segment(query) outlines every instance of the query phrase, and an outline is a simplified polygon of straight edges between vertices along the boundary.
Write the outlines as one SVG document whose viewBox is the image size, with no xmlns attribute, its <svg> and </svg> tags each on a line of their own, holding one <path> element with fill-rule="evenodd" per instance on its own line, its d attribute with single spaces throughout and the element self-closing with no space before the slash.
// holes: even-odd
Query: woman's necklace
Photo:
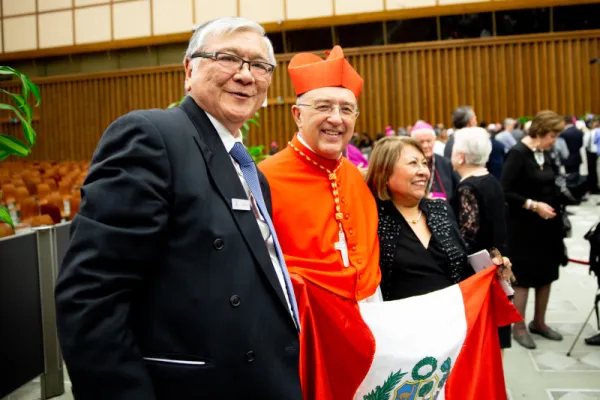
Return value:
<svg viewBox="0 0 600 400">
<path fill-rule="evenodd" d="M 408 222 L 414 225 L 415 225 L 420 221 L 422 214 L 422 210 L 421 210 L 417 219 L 412 220 L 408 219 L 406 219 L 407 221 Z"/>
<path fill-rule="evenodd" d="M 536 162 L 540 168 L 541 169 L 543 169 L 543 166 L 545 162 L 545 159 L 543 151 L 534 150 L 534 157 Z"/>
</svg>

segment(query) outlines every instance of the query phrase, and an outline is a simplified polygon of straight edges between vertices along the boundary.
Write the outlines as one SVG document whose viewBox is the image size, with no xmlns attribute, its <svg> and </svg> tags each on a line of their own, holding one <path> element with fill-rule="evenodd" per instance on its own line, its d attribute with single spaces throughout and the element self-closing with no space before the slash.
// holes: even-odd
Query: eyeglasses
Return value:
<svg viewBox="0 0 600 400">
<path fill-rule="evenodd" d="M 267 76 L 273 73 L 275 65 L 259 61 L 248 61 L 236 55 L 220 52 L 213 52 L 211 53 L 196 53 L 190 56 L 191 59 L 198 58 L 208 58 L 215 61 L 226 70 L 230 72 L 239 71 L 243 69 L 244 64 L 248 64 L 250 72 L 254 73 L 258 76 Z"/>
<path fill-rule="evenodd" d="M 309 107 L 321 114 L 333 115 L 334 110 L 338 110 L 341 116 L 351 118 L 358 118 L 359 112 L 356 106 L 346 105 L 340 105 L 334 104 L 327 102 L 320 102 L 313 104 L 297 104 L 297 106 L 304 106 Z"/>
</svg>

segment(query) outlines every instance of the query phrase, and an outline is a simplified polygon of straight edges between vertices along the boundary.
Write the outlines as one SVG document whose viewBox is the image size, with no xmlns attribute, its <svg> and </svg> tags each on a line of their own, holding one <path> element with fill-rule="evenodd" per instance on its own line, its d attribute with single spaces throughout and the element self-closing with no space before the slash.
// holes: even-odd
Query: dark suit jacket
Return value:
<svg viewBox="0 0 600 400">
<path fill-rule="evenodd" d="M 279 400 L 302 398 L 298 372 L 299 354 L 298 334 L 253 212 L 232 209 L 232 198 L 245 199 L 246 195 L 231 160 L 211 122 L 191 98 L 187 98 L 180 107 L 168 110 L 135 111 L 116 120 L 104 134 L 95 153 L 82 192 L 81 210 L 72 223 L 72 240 L 59 274 L 56 290 L 56 303 L 60 342 L 72 382 L 75 398 L 79 400 L 227 399 L 256 398 Z M 270 210 L 270 192 L 265 177 L 260 175 L 263 193 Z"/>
<path fill-rule="evenodd" d="M 434 154 L 435 160 L 435 168 L 441 179 L 444 189 L 446 193 L 447 201 L 450 202 L 455 192 L 457 186 L 460 179 L 457 173 L 453 169 L 451 162 L 446 158 L 437 154 Z"/>
<path fill-rule="evenodd" d="M 582 132 L 574 126 L 571 126 L 561 133 L 561 137 L 565 140 L 569 151 L 569 156 L 567 160 L 562 163 L 566 167 L 576 167 L 580 165 L 582 161 L 580 150 L 583 145 L 583 132 Z"/>
<path fill-rule="evenodd" d="M 486 166 L 489 172 L 499 180 L 501 179 L 502 169 L 504 162 L 506 152 L 505 151 L 505 146 L 494 138 L 490 138 L 492 145 L 492 150 L 490 154 L 488 162 Z"/>
<path fill-rule="evenodd" d="M 449 161 L 451 158 L 455 137 L 454 135 L 451 135 L 448 140 L 444 149 L 444 157 L 446 157 Z"/>
</svg>

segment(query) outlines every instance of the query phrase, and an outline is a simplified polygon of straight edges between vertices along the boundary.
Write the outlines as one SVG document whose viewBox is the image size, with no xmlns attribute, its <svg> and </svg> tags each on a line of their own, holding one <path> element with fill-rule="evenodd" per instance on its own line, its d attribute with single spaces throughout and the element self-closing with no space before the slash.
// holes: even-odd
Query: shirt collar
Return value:
<svg viewBox="0 0 600 400">
<path fill-rule="evenodd" d="M 317 154 L 306 142 L 302 137 L 302 133 L 300 130 L 297 135 L 296 135 L 301 144 L 305 146 L 306 148 L 312 152 L 312 153 Z M 343 154 L 340 154 L 339 158 L 338 156 L 338 161 L 341 157 L 342 159 Z"/>
<path fill-rule="evenodd" d="M 243 138 L 240 132 L 238 130 L 238 135 L 234 137 L 232 133 L 220 122 L 218 120 L 208 113 L 206 114 L 213 125 L 224 145 L 227 152 L 229 153 L 232 149 L 235 143 L 238 142 L 243 144 Z"/>
</svg>

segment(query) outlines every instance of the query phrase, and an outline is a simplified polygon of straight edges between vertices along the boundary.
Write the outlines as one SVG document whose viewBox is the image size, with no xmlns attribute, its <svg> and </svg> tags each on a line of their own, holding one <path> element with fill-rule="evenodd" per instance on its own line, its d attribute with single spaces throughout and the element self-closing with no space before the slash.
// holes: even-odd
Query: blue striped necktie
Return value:
<svg viewBox="0 0 600 400">
<path fill-rule="evenodd" d="M 292 284 L 290 279 L 284 259 L 275 230 L 264 200 L 260 186 L 256 165 L 248 152 L 241 143 L 236 142 L 229 154 L 236 160 L 249 187 L 256 204 L 260 211 L 264 220 L 268 227 L 273 238 L 274 246 L 282 273 L 284 278 L 286 289 L 288 296 L 294 319 L 296 323 L 298 330 L 300 330 L 298 311 Z"/>
</svg>

